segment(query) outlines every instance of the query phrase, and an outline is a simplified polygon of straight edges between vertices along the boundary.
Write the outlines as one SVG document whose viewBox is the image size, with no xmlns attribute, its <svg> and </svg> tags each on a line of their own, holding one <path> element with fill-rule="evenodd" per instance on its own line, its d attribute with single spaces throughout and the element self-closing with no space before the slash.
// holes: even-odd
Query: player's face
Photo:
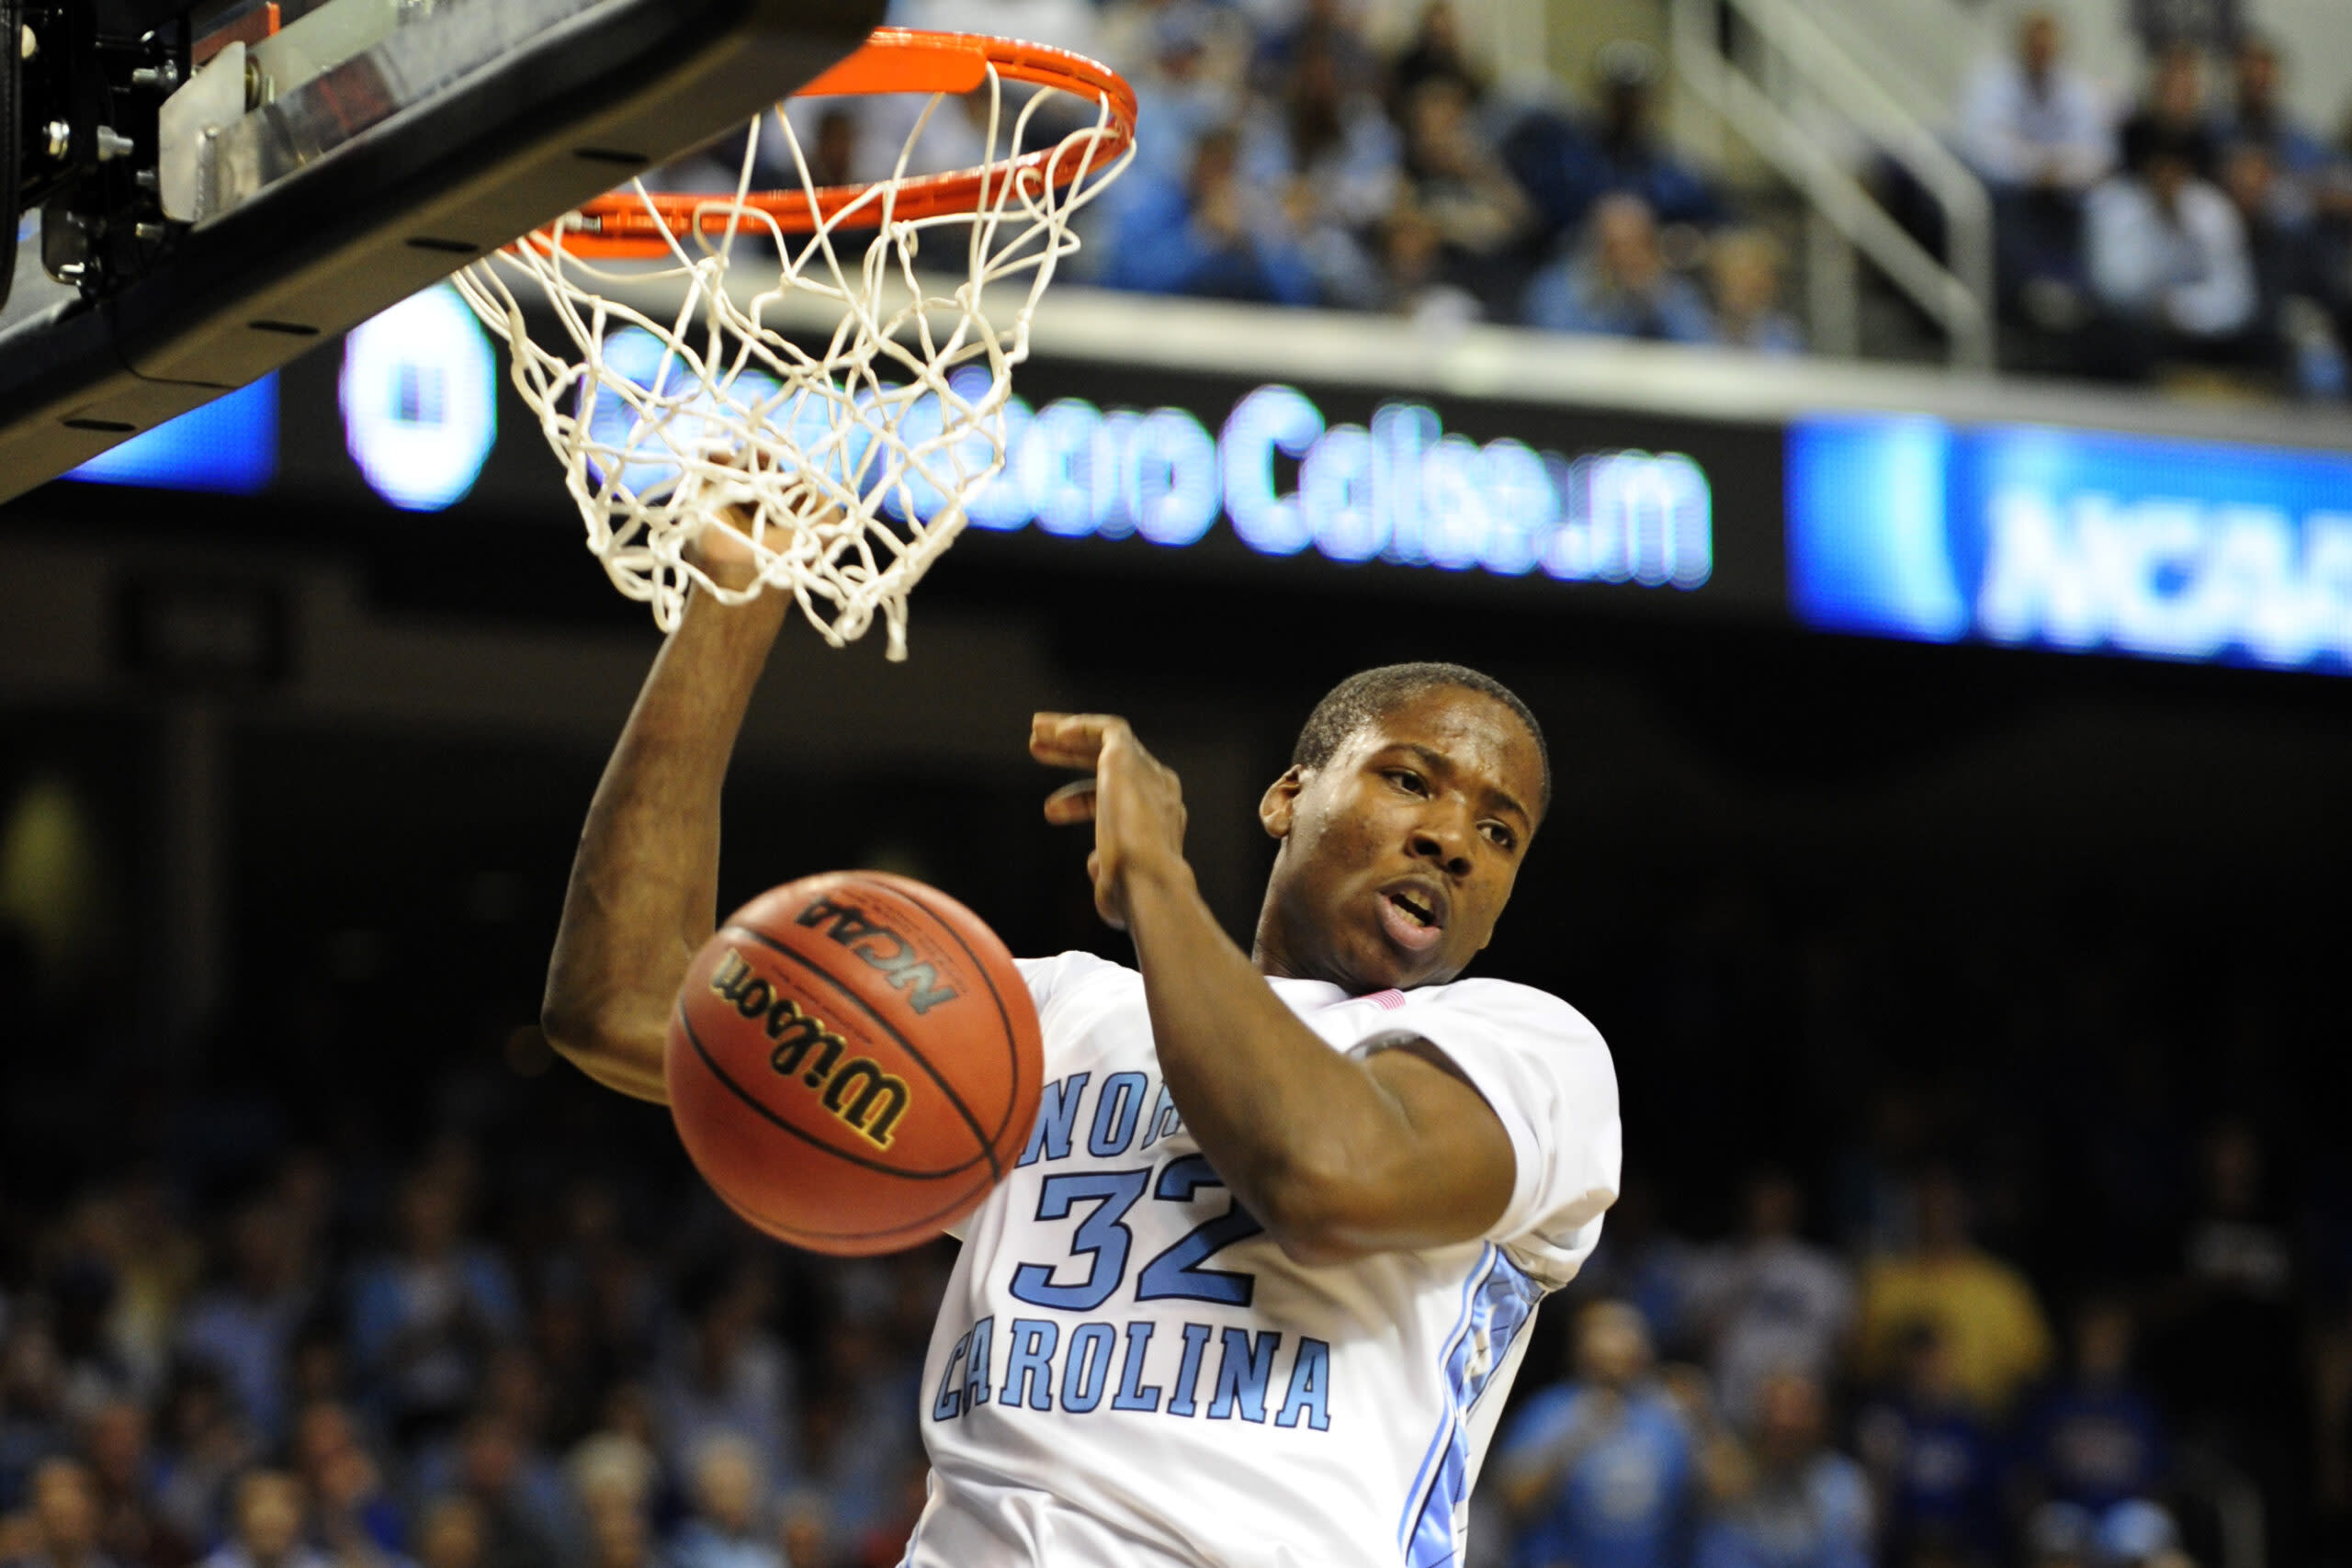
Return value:
<svg viewBox="0 0 2352 1568">
<path fill-rule="evenodd" d="M 1286 772 L 1261 801 L 1261 821 L 1282 841 L 1258 932 L 1261 960 L 1269 973 L 1332 980 L 1357 993 L 1451 981 L 1488 942 L 1536 826 L 1543 774 L 1535 740 L 1510 708 L 1482 694 L 1445 687 L 1425 693 L 1363 728 L 1321 768 Z"/>
</svg>

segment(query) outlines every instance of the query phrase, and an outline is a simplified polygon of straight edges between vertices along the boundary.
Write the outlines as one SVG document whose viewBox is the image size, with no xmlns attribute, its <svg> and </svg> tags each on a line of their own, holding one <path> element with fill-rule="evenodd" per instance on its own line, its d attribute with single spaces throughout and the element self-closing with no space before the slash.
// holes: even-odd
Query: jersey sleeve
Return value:
<svg viewBox="0 0 2352 1568">
<path fill-rule="evenodd" d="M 1067 961 L 1072 956 L 1069 952 L 1047 958 L 1015 958 L 1014 963 L 1028 987 L 1034 1004 L 1040 1013 L 1044 1011 L 1068 966 Z"/>
<path fill-rule="evenodd" d="M 1598 1243 L 1601 1214 L 1617 1198 L 1623 1167 L 1618 1088 L 1609 1050 L 1597 1030 L 1569 1005 L 1538 989 L 1501 981 L 1466 981 L 1449 986 L 1430 996 L 1411 996 L 1383 1032 L 1405 1030 L 1435 1044 L 1477 1089 L 1501 1122 L 1512 1146 L 1516 1166 L 1513 1191 L 1504 1213 L 1487 1235 L 1532 1274 L 1552 1285 L 1566 1283 Z"/>
</svg>

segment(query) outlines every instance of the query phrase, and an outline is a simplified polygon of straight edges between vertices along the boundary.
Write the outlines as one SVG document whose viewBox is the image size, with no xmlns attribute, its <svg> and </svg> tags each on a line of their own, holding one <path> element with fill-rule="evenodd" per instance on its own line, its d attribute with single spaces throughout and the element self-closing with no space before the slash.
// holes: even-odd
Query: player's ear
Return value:
<svg viewBox="0 0 2352 1568">
<path fill-rule="evenodd" d="M 1293 764 L 1269 787 L 1261 798 L 1259 810 L 1261 822 L 1269 836 L 1278 840 L 1286 838 L 1291 829 L 1297 798 L 1306 782 L 1306 770 L 1302 765 Z"/>
</svg>

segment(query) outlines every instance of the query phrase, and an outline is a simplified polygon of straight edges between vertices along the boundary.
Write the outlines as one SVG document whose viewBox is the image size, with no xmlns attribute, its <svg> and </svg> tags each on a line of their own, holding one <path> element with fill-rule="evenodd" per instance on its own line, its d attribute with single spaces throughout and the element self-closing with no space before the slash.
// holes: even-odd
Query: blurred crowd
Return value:
<svg viewBox="0 0 2352 1568">
<path fill-rule="evenodd" d="M 2285 63 L 2274 43 L 2237 23 L 2233 7 L 2144 7 L 2145 83 L 2136 101 L 2120 105 L 2067 61 L 2065 35 L 2053 15 L 2031 12 L 2018 24 L 2014 54 L 1982 66 L 1962 105 L 1962 149 L 1995 195 L 2001 303 L 2027 359 L 2106 379 L 2140 380 L 2168 367 L 2242 374 L 2314 398 L 2341 399 L 2347 389 L 2343 344 L 2352 335 L 2352 140 L 2332 140 L 2297 119 L 2283 99 Z"/>
<path fill-rule="evenodd" d="M 38 1203 L 18 1180 L 0 1235 L 0 1563 L 24 1568 L 876 1568 L 895 1564 L 923 1494 L 920 1372 L 948 1245 L 851 1264 L 791 1253 L 724 1220 L 662 1138 L 667 1123 L 544 1066 L 544 1047 L 502 1091 L 510 1107 L 391 1161 L 379 1132 L 346 1119 L 332 1146 L 271 1137 L 161 1160 L 89 1152 L 104 1179 L 63 1181 Z M 2307 1522 L 2346 1504 L 2352 1330 L 2316 1331 L 2309 1235 L 2278 1199 L 2254 1127 L 2226 1115 L 2207 1127 L 2165 1267 L 2034 1279 L 1977 1239 L 1978 1194 L 1954 1164 L 1905 1156 L 1920 1107 L 1888 1097 L 1836 1182 L 1838 1217 L 1811 1224 L 1808 1185 L 1772 1167 L 1746 1178 L 1729 1235 L 1705 1242 L 1663 1225 L 1655 1186 L 1636 1169 L 1585 1275 L 1545 1309 L 1474 1505 L 1480 1568 L 2240 1568 L 2333 1560 Z M 636 1144 L 582 1128 L 571 1101 L 638 1116 Z"/>
<path fill-rule="evenodd" d="M 1140 102 L 1136 162 L 1080 223 L 1086 243 L 1070 274 L 1115 289 L 1385 312 L 1439 325 L 1480 320 L 1574 333 L 1792 354 L 1806 346 L 1786 277 L 1798 210 L 1785 192 L 1732 187 L 1680 153 L 1664 132 L 1667 63 L 1649 45 L 1623 39 L 1599 50 L 1585 95 L 1499 91 L 1464 40 L 1455 0 L 1429 0 L 1400 40 L 1380 47 L 1357 0 L 899 0 L 892 15 L 910 25 L 1011 34 L 1102 57 L 1135 84 Z M 2352 141 L 2297 122 L 2281 96 L 2286 62 L 2228 6 L 2149 4 L 2132 12 L 2146 47 L 2145 79 L 2134 100 L 2070 66 L 2061 23 L 2047 12 L 2023 17 L 2011 52 L 1984 62 L 1964 89 L 1954 141 L 1994 196 L 2003 359 L 2012 367 L 2133 381 L 2178 372 L 2324 400 L 2346 394 L 2344 344 L 2352 334 Z M 887 177 L 915 124 L 915 99 L 802 103 L 797 126 L 819 182 Z M 983 132 L 978 107 L 933 116 L 917 144 L 916 169 L 977 163 Z M 1933 251 L 1947 245 L 1941 215 L 1892 164 L 1862 171 L 1898 219 Z M 778 147 L 762 180 L 798 183 Z"/>
<path fill-rule="evenodd" d="M 480 1147 L 448 1137 L 387 1182 L 310 1147 L 288 1153 L 262 1184 L 219 1207 L 190 1209 L 164 1172 L 135 1170 L 44 1215 L 15 1212 L 0 1348 L 0 1562 L 31 1568 L 834 1568 L 896 1563 L 923 1493 L 915 1383 L 946 1265 L 938 1251 L 920 1250 L 869 1266 L 820 1265 L 741 1235 L 664 1249 L 629 1235 L 612 1179 L 580 1179 L 529 1222 L 486 1230 Z"/>
<path fill-rule="evenodd" d="M 891 15 L 910 26 L 1005 34 L 1070 48 L 1114 64 L 1137 89 L 1137 158 L 1080 223 L 1085 244 L 1069 274 L 1108 288 L 1227 300 L 1391 312 L 1439 325 L 1482 320 L 1630 337 L 1796 353 L 1803 334 L 1783 306 L 1783 247 L 1767 228 L 1744 220 L 1725 192 L 1668 146 L 1660 123 L 1665 62 L 1648 45 L 1623 39 L 1600 51 L 1594 103 L 1517 102 L 1498 92 L 1466 47 L 1453 0 L 1430 0 L 1396 47 L 1377 45 L 1352 0 L 1023 0 L 1008 5 L 901 0 Z M 798 105 L 795 128 L 819 181 L 886 177 L 914 127 L 919 102 L 886 98 Z M 912 168 L 953 167 L 978 162 L 982 147 L 978 107 L 937 115 L 922 126 Z M 761 177 L 798 180 L 779 149 Z"/>
<path fill-rule="evenodd" d="M 1901 1238 L 1855 1255 L 1806 1238 L 1802 1189 L 1783 1172 L 1761 1169 L 1747 1182 L 1742 1227 L 1726 1241 L 1701 1246 L 1654 1230 L 1638 1192 L 1569 1299 L 1572 1377 L 1525 1400 L 1503 1431 L 1485 1503 L 1511 1541 L 1513 1568 L 1860 1568 L 1876 1562 L 1930 1568 L 2009 1562 L 2041 1568 L 2278 1561 L 2260 1540 L 2265 1497 L 2294 1497 L 2301 1480 L 2274 1447 L 2311 1414 L 2296 1394 L 2289 1339 L 2249 1347 L 2246 1318 L 2277 1317 L 2286 1300 L 2286 1239 L 2250 1222 L 2260 1156 L 2245 1126 L 2213 1133 L 2211 1217 L 2190 1241 L 2190 1271 L 2152 1293 L 2109 1284 L 2056 1303 L 1972 1235 L 1971 1194 L 1952 1168 L 1930 1166 L 1895 1193 Z"/>
</svg>

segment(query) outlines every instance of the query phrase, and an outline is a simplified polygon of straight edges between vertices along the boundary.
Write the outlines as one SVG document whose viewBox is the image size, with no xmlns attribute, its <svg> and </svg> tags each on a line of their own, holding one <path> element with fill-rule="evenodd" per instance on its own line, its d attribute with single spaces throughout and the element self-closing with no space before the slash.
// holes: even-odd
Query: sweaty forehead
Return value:
<svg viewBox="0 0 2352 1568">
<path fill-rule="evenodd" d="M 1545 766 L 1536 739 L 1510 707 L 1482 693 L 1456 687 L 1434 687 L 1413 694 L 1368 717 L 1351 739 L 1347 750 L 1360 756 L 1391 746 L 1414 746 L 1442 754 L 1456 767 L 1474 773 L 1515 797 L 1532 813 L 1541 815 L 1549 793 Z"/>
</svg>

